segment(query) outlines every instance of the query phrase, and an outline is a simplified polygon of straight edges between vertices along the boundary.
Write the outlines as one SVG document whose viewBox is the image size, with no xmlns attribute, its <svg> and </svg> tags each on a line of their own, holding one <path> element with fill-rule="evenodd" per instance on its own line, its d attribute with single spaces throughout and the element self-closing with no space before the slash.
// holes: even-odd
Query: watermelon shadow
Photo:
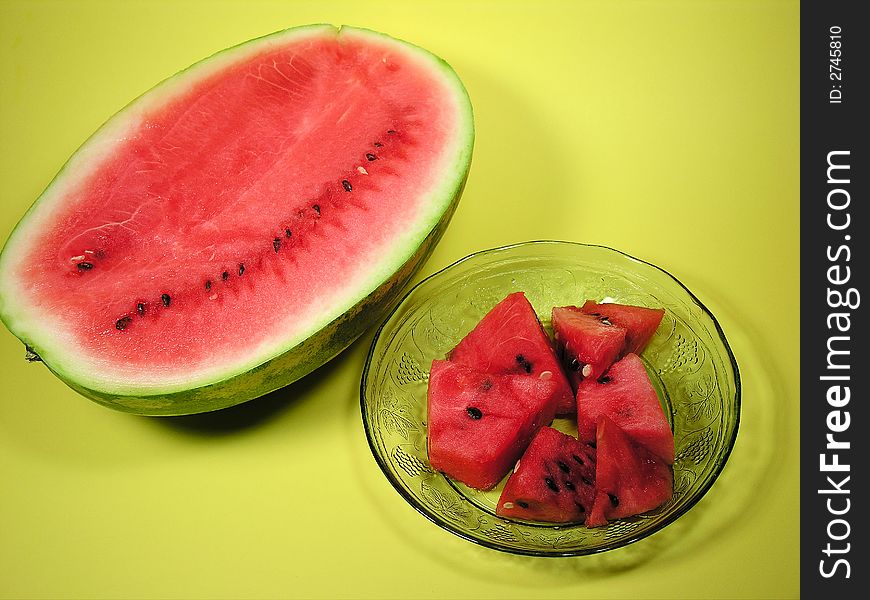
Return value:
<svg viewBox="0 0 870 600">
<path fill-rule="evenodd" d="M 148 417 L 151 421 L 178 432 L 207 437 L 230 435 L 254 428 L 277 418 L 283 413 L 315 394 L 317 390 L 335 376 L 336 372 L 341 369 L 351 356 L 363 351 L 364 340 L 371 338 L 364 334 L 341 353 L 299 380 L 253 400 L 215 411 L 189 415 L 165 417 Z"/>
</svg>

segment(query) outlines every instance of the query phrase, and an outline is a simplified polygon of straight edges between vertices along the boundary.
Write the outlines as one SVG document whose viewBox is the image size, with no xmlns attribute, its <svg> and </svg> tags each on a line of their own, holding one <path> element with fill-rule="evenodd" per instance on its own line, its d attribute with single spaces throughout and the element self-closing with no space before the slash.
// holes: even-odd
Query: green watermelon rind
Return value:
<svg viewBox="0 0 870 600">
<path fill-rule="evenodd" d="M 98 403 L 121 411 L 146 415 L 184 415 L 220 409 L 253 399 L 292 383 L 336 356 L 370 327 L 381 320 L 396 304 L 405 285 L 424 264 L 447 227 L 462 193 L 470 166 L 474 139 L 474 117 L 467 91 L 451 66 L 444 60 L 413 44 L 370 30 L 343 26 L 309 25 L 272 33 L 223 50 L 184 69 L 138 97 L 110 118 L 76 150 L 14 228 L 0 254 L 0 318 L 7 328 L 38 356 L 52 372 L 74 390 Z M 431 67 L 453 91 L 456 103 L 457 131 L 453 160 L 444 166 L 441 183 L 430 191 L 430 199 L 422 204 L 431 207 L 430 213 L 418 219 L 420 234 L 394 247 L 394 251 L 363 285 L 359 286 L 341 308 L 315 322 L 268 356 L 260 355 L 218 376 L 160 386 L 132 386 L 120 381 L 107 385 L 107 381 L 75 367 L 64 350 L 64 343 L 45 345 L 37 340 L 59 338 L 50 326 L 26 315 L 27 308 L 14 304 L 16 281 L 9 276 L 16 243 L 41 215 L 50 215 L 54 190 L 62 185 L 74 167 L 93 158 L 94 147 L 124 131 L 124 123 L 137 122 L 135 111 L 145 112 L 183 85 L 214 72 L 229 62 L 260 51 L 269 42 L 284 42 L 293 37 L 323 33 L 331 30 L 338 35 L 369 36 L 394 43 Z"/>
</svg>

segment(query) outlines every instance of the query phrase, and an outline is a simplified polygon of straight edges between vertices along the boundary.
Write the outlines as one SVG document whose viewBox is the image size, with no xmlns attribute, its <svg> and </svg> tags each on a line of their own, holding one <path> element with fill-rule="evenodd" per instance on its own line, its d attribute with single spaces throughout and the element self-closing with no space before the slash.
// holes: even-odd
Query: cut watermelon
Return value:
<svg viewBox="0 0 870 600">
<path fill-rule="evenodd" d="M 584 378 L 596 378 L 603 374 L 617 358 L 624 346 L 626 332 L 623 328 L 613 325 L 605 320 L 579 312 L 575 307 L 555 307 L 552 311 L 552 321 L 557 344 L 562 353 L 562 360 L 572 385 L 575 390 Z"/>
<path fill-rule="evenodd" d="M 501 375 L 481 372 L 453 362 L 436 360 L 432 364 L 428 387 L 428 454 L 432 467 L 471 487 L 484 490 L 495 487 L 521 455 L 538 429 L 552 421 L 556 407 L 558 387 L 556 380 L 520 375 Z"/>
<path fill-rule="evenodd" d="M 284 31 L 226 50 L 166 80 L 113 117 L 76 152 L 10 235 L 0 260 L 0 316 L 8 328 L 68 384 L 90 398 L 117 409 L 146 414 L 182 414 L 211 410 L 249 400 L 298 379 L 341 351 L 391 307 L 405 283 L 422 264 L 446 227 L 467 175 L 473 140 L 473 119 L 467 94 L 450 66 L 424 50 L 374 32 L 320 25 Z"/>
<path fill-rule="evenodd" d="M 496 507 L 496 514 L 506 517 L 549 522 L 582 522 L 592 508 L 595 495 L 595 451 L 588 445 L 580 442 L 575 438 L 550 427 L 543 427 L 539 431 L 515 467 L 507 482 Z"/>
<path fill-rule="evenodd" d="M 673 496 L 673 477 L 670 467 L 657 457 L 631 440 L 622 429 L 606 416 L 602 415 L 597 422 L 596 488 L 594 505 L 585 524 L 590 527 L 605 525 L 608 521 L 639 514 L 657 508 Z"/>
<path fill-rule="evenodd" d="M 449 360 L 489 373 L 503 373 L 526 374 L 534 377 L 553 378 L 559 389 L 558 414 L 573 414 L 576 410 L 572 390 L 560 366 L 549 337 L 543 329 L 532 306 L 521 291 L 509 295 L 490 310 L 476 326 L 448 355 Z"/>
<path fill-rule="evenodd" d="M 588 378 L 579 385 L 577 396 L 578 413 L 577 418 L 580 439 L 591 440 L 595 438 L 597 419 L 602 415 L 609 417 L 635 441 L 648 449 L 669 464 L 674 463 L 674 438 L 658 396 L 640 358 L 634 354 L 629 354 L 611 366 L 606 375 L 598 379 Z"/>
<path fill-rule="evenodd" d="M 610 322 L 626 330 L 626 339 L 623 354 L 629 353 L 640 354 L 644 349 L 656 331 L 664 315 L 664 309 L 654 309 L 643 307 L 613 303 L 604 303 L 600 304 L 588 299 L 580 309 L 584 313 L 598 317 L 605 318 Z"/>
</svg>

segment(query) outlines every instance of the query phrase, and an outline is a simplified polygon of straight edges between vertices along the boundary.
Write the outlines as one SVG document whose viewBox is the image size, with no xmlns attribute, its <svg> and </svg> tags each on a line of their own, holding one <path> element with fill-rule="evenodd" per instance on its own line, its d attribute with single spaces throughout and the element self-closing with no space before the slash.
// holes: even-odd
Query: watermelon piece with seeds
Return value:
<svg viewBox="0 0 870 600">
<path fill-rule="evenodd" d="M 630 354 L 613 364 L 604 376 L 597 378 L 587 378 L 579 385 L 577 395 L 577 421 L 580 440 L 595 440 L 597 422 L 600 416 L 605 415 L 624 430 L 630 437 L 669 464 L 674 463 L 674 438 L 663 408 L 641 359 L 636 354 Z"/>
<path fill-rule="evenodd" d="M 574 414 L 576 407 L 571 387 L 562 370 L 550 340 L 540 323 L 534 310 L 523 292 L 516 292 L 509 295 L 493 307 L 483 318 L 459 343 L 448 355 L 449 360 L 488 373 L 523 374 L 535 377 L 552 379 L 558 387 L 559 400 L 557 414 Z"/>
<path fill-rule="evenodd" d="M 519 458 L 539 428 L 551 422 L 555 414 L 559 390 L 558 383 L 554 378 L 544 379 L 523 374 L 507 374 L 485 373 L 451 361 L 434 360 L 431 367 L 427 394 L 428 402 L 427 427 L 428 457 L 433 468 L 473 488 L 487 490 L 497 485 Z"/>
<path fill-rule="evenodd" d="M 673 476 L 670 466 L 658 457 L 636 443 L 615 423 L 605 415 L 601 415 L 596 423 L 596 472 L 595 501 L 585 524 L 590 527 L 601 526 L 612 520 L 636 515 L 655 509 L 669 500 L 673 494 Z"/>
<path fill-rule="evenodd" d="M 640 355 L 655 333 L 664 315 L 665 310 L 615 303 L 598 303 L 592 300 L 587 300 L 579 310 L 583 313 L 606 319 L 613 324 L 626 329 L 626 339 L 622 354 L 634 353 Z"/>
<path fill-rule="evenodd" d="M 510 475 L 498 501 L 496 512 L 499 516 L 545 522 L 582 522 L 592 510 L 595 494 L 595 449 L 551 427 L 541 427 Z"/>
<path fill-rule="evenodd" d="M 557 346 L 561 350 L 562 361 L 572 386 L 576 390 L 582 380 L 588 378 L 596 378 L 603 374 L 618 357 L 624 346 L 626 330 L 600 318 L 582 313 L 574 307 L 555 307 L 552 311 L 552 320 Z"/>
</svg>

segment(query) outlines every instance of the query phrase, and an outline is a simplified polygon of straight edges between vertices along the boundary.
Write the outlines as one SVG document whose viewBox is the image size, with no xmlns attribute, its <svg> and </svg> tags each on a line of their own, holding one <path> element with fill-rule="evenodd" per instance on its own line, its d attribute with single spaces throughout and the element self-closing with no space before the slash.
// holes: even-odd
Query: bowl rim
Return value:
<svg viewBox="0 0 870 600">
<path fill-rule="evenodd" d="M 718 320 L 693 292 L 676 277 L 661 267 L 610 246 L 558 240 L 530 240 L 476 251 L 459 259 L 426 277 L 414 285 L 404 294 L 377 328 L 367 354 L 360 382 L 360 406 L 364 432 L 370 450 L 377 464 L 392 486 L 410 506 L 437 526 L 461 538 L 481 546 L 510 554 L 552 558 L 586 556 L 622 548 L 656 533 L 680 518 L 694 507 L 709 491 L 721 474 L 733 450 L 740 427 L 742 403 L 742 388 L 739 367 L 735 356 Z M 725 349 L 734 377 L 734 388 L 733 401 L 735 409 L 735 417 L 731 435 L 725 441 L 725 451 L 717 460 L 718 464 L 709 478 L 699 490 L 694 501 L 676 510 L 668 519 L 649 528 L 629 536 L 616 545 L 589 549 L 545 550 L 535 550 L 509 547 L 496 542 L 475 538 L 427 511 L 395 478 L 377 449 L 369 432 L 372 424 L 367 417 L 366 404 L 366 384 L 372 365 L 376 346 L 386 325 L 416 290 L 433 279 L 461 264 L 482 255 L 536 245 L 562 245 L 602 249 L 651 267 L 665 275 L 678 285 L 712 322 L 716 332 Z"/>
</svg>

